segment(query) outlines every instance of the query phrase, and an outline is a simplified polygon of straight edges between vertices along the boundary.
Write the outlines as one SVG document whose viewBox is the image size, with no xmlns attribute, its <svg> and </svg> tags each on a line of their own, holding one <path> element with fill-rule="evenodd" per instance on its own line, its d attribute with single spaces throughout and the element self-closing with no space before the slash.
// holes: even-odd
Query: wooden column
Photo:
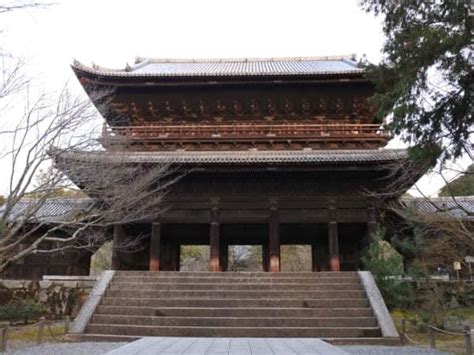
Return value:
<svg viewBox="0 0 474 355">
<path fill-rule="evenodd" d="M 111 264 L 112 270 L 120 270 L 122 265 L 121 264 L 120 260 L 119 249 L 123 246 L 124 242 L 125 234 L 125 230 L 124 226 L 120 224 L 116 224 L 113 228 L 113 236 L 112 257 Z"/>
<path fill-rule="evenodd" d="M 320 271 L 320 268 L 318 264 L 319 260 L 318 259 L 318 252 L 316 243 L 314 243 L 311 245 L 312 263 L 312 270 L 313 272 Z"/>
<path fill-rule="evenodd" d="M 269 252 L 270 256 L 269 269 L 270 272 L 280 272 L 280 247 L 279 224 L 279 220 L 278 211 L 276 206 L 272 206 L 270 210 L 269 231 Z"/>
<path fill-rule="evenodd" d="M 312 245 L 312 267 L 313 271 L 329 271 L 329 252 L 328 248 L 327 239 L 316 238 Z"/>
<path fill-rule="evenodd" d="M 210 254 L 209 267 L 210 271 L 217 272 L 221 270 L 220 263 L 220 228 L 218 220 L 218 211 L 217 200 L 212 201 L 213 205 L 211 211 L 210 236 Z"/>
<path fill-rule="evenodd" d="M 161 238 L 161 223 L 153 223 L 152 225 L 150 241 L 150 252 L 149 271 L 160 271 L 160 260 Z"/>
<path fill-rule="evenodd" d="M 368 215 L 367 232 L 369 239 L 369 243 L 371 243 L 372 242 L 376 232 L 377 227 L 375 207 L 371 206 L 369 207 L 368 208 Z"/>
<path fill-rule="evenodd" d="M 172 243 L 171 246 L 171 269 L 174 271 L 179 271 L 180 267 L 180 261 L 181 249 L 181 245 L 176 243 Z"/>
<path fill-rule="evenodd" d="M 214 272 L 220 271 L 220 250 L 219 222 L 211 222 L 210 229 L 210 258 L 209 267 L 210 271 L 216 271 Z"/>
<path fill-rule="evenodd" d="M 269 248 L 268 243 L 264 243 L 262 246 L 262 267 L 263 271 L 268 272 L 269 270 Z"/>
<path fill-rule="evenodd" d="M 340 271 L 339 248 L 339 244 L 338 229 L 337 222 L 332 221 L 328 225 L 329 245 L 330 271 Z"/>
<path fill-rule="evenodd" d="M 220 250 L 220 256 L 219 254 L 220 259 L 219 263 L 220 271 L 227 271 L 228 265 L 228 245 L 222 241 L 220 241 L 220 246 L 219 244 Z"/>
</svg>

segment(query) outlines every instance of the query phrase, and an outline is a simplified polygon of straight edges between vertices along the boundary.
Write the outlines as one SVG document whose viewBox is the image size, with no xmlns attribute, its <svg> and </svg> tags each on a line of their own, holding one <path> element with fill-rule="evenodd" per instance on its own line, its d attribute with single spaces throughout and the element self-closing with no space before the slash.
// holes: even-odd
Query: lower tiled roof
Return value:
<svg viewBox="0 0 474 355">
<path fill-rule="evenodd" d="M 422 215 L 438 215 L 445 218 L 451 218 L 469 220 L 474 220 L 474 196 L 449 196 L 447 197 L 417 198 L 405 198 L 401 199 L 402 204 L 413 211 Z"/>
<path fill-rule="evenodd" d="M 18 219 L 27 218 L 32 221 L 41 222 L 59 222 L 66 221 L 73 217 L 71 214 L 86 210 L 93 204 L 95 200 L 91 198 L 72 198 L 61 197 L 57 198 L 42 199 L 30 198 L 24 198 L 13 204 L 11 212 L 7 215 L 7 220 L 13 221 Z M 0 216 L 3 215 L 6 205 L 0 206 Z"/>
<path fill-rule="evenodd" d="M 68 219 L 74 214 L 84 210 L 91 206 L 95 201 L 93 198 L 53 198 L 45 200 L 38 204 L 38 200 L 34 199 L 25 198 L 16 203 L 8 219 L 13 220 L 24 217 L 28 208 L 37 207 L 37 212 L 29 218 L 34 222 L 61 222 Z M 465 212 L 469 210 L 469 214 L 474 214 L 474 196 L 466 196 L 464 197 L 450 197 L 432 198 L 428 199 L 424 198 L 402 198 L 401 201 L 404 206 L 414 211 L 423 215 L 438 215 L 444 218 L 452 218 L 468 220 L 474 220 L 474 217 Z M 0 214 L 2 213 L 4 206 L 0 208 Z"/>
<path fill-rule="evenodd" d="M 359 164 L 382 163 L 403 160 L 408 158 L 407 150 L 401 149 L 390 149 L 366 150 L 310 150 L 288 151 L 182 151 L 157 152 L 107 151 L 84 152 L 72 151 L 59 153 L 58 158 L 82 160 L 92 162 L 137 163 L 167 163 L 185 165 L 185 164 L 240 165 L 265 164 L 299 164 L 322 165 L 345 164 L 353 163 Z"/>
</svg>

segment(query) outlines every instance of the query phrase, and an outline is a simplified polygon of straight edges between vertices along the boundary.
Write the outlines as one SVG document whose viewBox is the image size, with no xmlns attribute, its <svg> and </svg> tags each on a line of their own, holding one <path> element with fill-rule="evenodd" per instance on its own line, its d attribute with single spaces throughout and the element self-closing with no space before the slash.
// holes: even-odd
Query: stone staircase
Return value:
<svg viewBox="0 0 474 355">
<path fill-rule="evenodd" d="M 381 329 L 371 307 L 366 292 L 357 272 L 325 272 L 271 273 L 255 272 L 249 273 L 117 271 L 81 336 L 81 340 L 103 340 L 116 341 L 133 340 L 145 336 L 220 337 L 319 337 L 338 344 L 397 344 L 399 339 L 382 337 Z"/>
</svg>

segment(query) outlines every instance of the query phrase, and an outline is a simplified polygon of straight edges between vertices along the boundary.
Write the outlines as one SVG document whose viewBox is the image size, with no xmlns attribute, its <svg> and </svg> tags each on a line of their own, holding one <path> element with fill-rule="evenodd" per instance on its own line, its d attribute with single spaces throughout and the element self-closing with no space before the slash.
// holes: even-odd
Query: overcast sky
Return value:
<svg viewBox="0 0 474 355">
<path fill-rule="evenodd" d="M 40 10 L 19 11 L 2 16 L 1 20 L 3 49 L 27 58 L 29 71 L 36 79 L 39 86 L 48 91 L 59 90 L 67 81 L 82 94 L 70 68 L 73 57 L 88 65 L 93 62 L 102 66 L 115 67 L 124 67 L 126 62 L 133 63 L 135 56 L 172 58 L 315 56 L 328 55 L 355 54 L 360 58 L 364 53 L 371 62 L 378 62 L 381 57 L 380 51 L 384 39 L 381 29 L 381 20 L 363 12 L 358 6 L 358 0 L 270 0 L 161 0 L 157 1 L 91 0 L 55 0 L 56 5 Z M 437 179 L 430 178 L 422 181 L 421 185 L 427 194 L 433 194 L 443 183 Z M 0 171 L 0 193 L 5 193 L 5 184 L 8 173 L 3 167 Z M 400 145 L 392 142 L 391 147 Z"/>
</svg>

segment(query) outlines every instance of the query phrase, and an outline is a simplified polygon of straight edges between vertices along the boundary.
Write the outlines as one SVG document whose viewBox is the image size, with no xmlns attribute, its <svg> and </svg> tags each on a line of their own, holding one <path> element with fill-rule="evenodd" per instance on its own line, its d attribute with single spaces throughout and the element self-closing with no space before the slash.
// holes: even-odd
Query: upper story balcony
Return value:
<svg viewBox="0 0 474 355">
<path fill-rule="evenodd" d="M 196 150 L 245 150 L 254 148 L 263 150 L 280 149 L 302 149 L 306 148 L 319 149 L 369 149 L 382 147 L 386 144 L 389 136 L 380 124 L 341 123 L 329 124 L 285 123 L 287 124 L 236 124 L 228 125 L 224 124 L 208 125 L 165 125 L 112 127 L 104 126 L 102 141 L 103 146 L 110 149 L 152 150 L 173 150 L 177 149 Z"/>
</svg>

